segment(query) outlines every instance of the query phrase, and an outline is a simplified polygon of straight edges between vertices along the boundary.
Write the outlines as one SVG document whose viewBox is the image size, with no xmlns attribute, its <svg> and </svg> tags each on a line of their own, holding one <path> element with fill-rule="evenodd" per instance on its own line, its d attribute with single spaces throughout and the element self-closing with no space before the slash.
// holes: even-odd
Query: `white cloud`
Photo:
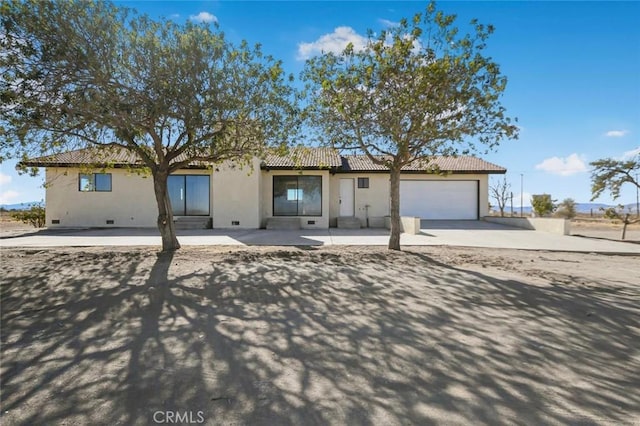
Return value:
<svg viewBox="0 0 640 426">
<path fill-rule="evenodd" d="M 12 177 L 1 172 L 0 173 L 0 185 L 4 185 L 9 183 L 12 181 Z"/>
<path fill-rule="evenodd" d="M 627 130 L 611 130 L 605 133 L 606 138 L 607 137 L 623 137 L 629 133 L 629 131 Z"/>
<path fill-rule="evenodd" d="M 20 195 L 17 191 L 11 190 L 9 190 L 4 192 L 0 193 L 0 204 L 8 204 L 10 203 L 16 198 Z"/>
<path fill-rule="evenodd" d="M 346 26 L 336 27 L 332 33 L 323 35 L 313 42 L 307 43 L 299 43 L 298 48 L 298 60 L 304 60 L 316 55 L 324 53 L 333 53 L 337 54 L 342 52 L 350 42 L 354 45 L 354 50 L 358 51 L 364 49 L 367 43 L 367 38 L 358 34 L 353 28 Z"/>
<path fill-rule="evenodd" d="M 176 19 L 180 17 L 180 14 L 176 13 L 175 13 L 168 16 L 172 19 Z"/>
<path fill-rule="evenodd" d="M 587 167 L 583 157 L 575 153 L 574 153 L 565 158 L 557 157 L 548 158 L 535 166 L 536 169 L 545 171 L 549 173 L 563 176 L 567 176 L 587 171 Z"/>
<path fill-rule="evenodd" d="M 628 160 L 633 158 L 638 155 L 640 155 L 640 147 L 637 147 L 637 148 L 627 151 L 623 153 L 621 159 L 624 160 Z"/>
<path fill-rule="evenodd" d="M 204 11 L 202 12 L 201 12 L 197 15 L 192 15 L 188 18 L 192 21 L 202 23 L 217 23 L 218 21 L 217 17 L 214 15 Z"/>
<path fill-rule="evenodd" d="M 395 27 L 400 25 L 400 22 L 397 22 L 381 18 L 381 19 L 378 20 L 383 26 L 388 27 Z"/>
</svg>

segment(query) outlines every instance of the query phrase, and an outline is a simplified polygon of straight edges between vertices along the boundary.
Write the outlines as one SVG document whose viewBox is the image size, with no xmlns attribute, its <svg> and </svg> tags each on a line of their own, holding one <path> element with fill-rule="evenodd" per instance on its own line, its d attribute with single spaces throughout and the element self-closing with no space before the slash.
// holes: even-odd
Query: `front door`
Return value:
<svg viewBox="0 0 640 426">
<path fill-rule="evenodd" d="M 168 191 L 174 217 L 175 216 L 208 216 L 210 212 L 210 183 L 208 175 L 170 175 L 168 178 Z"/>
<path fill-rule="evenodd" d="M 346 216 L 350 217 L 354 216 L 354 179 L 340 179 L 340 216 Z"/>
</svg>

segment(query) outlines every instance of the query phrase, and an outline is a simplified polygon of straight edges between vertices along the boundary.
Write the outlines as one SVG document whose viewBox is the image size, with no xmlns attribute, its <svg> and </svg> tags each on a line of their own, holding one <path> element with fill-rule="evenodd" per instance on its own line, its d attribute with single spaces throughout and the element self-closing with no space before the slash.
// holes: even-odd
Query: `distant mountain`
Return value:
<svg viewBox="0 0 640 426">
<path fill-rule="evenodd" d="M 32 205 L 40 205 L 44 206 L 44 202 L 38 201 L 34 201 L 30 202 L 21 203 L 13 204 L 0 204 L 0 208 L 4 208 L 6 210 L 25 210 L 29 209 Z"/>
<path fill-rule="evenodd" d="M 599 203 L 576 203 L 576 211 L 579 213 L 589 213 L 593 210 L 593 214 L 601 213 L 601 208 L 606 209 L 610 207 L 616 207 L 619 205 L 610 205 Z M 637 209 L 636 203 L 631 203 L 633 204 L 628 204 L 624 205 L 624 210 L 632 213 L 636 213 L 636 207 Z"/>
<path fill-rule="evenodd" d="M 523 206 L 523 207 L 522 211 L 524 215 L 526 215 L 530 214 L 532 210 L 532 206 Z M 514 205 L 513 207 L 513 211 L 514 215 L 520 214 L 520 206 L 518 205 L 519 206 Z M 511 212 L 511 207 L 512 206 L 508 205 L 505 208 L 505 214 L 507 214 Z M 492 206 L 492 210 L 494 211 L 498 211 L 497 207 Z"/>
<path fill-rule="evenodd" d="M 576 203 L 576 212 L 583 214 L 589 214 L 592 210 L 594 214 L 598 215 L 602 214 L 601 208 L 605 209 L 611 207 L 617 207 L 617 205 L 611 205 L 600 203 Z M 636 213 L 636 203 L 624 205 L 624 210 L 632 213 Z M 532 211 L 532 207 L 526 205 L 523 209 L 523 215 L 529 215 Z M 516 215 L 520 213 L 520 206 L 515 206 L 514 204 L 513 211 Z M 510 210 L 510 206 L 508 204 L 505 209 L 505 213 L 509 214 Z M 496 207 L 491 206 L 493 211 L 497 211 Z"/>
<path fill-rule="evenodd" d="M 594 214 L 596 213 L 600 213 L 600 208 L 604 208 L 605 209 L 612 206 L 606 204 L 600 203 L 576 203 L 576 211 L 579 213 L 590 213 L 592 210 Z"/>
</svg>

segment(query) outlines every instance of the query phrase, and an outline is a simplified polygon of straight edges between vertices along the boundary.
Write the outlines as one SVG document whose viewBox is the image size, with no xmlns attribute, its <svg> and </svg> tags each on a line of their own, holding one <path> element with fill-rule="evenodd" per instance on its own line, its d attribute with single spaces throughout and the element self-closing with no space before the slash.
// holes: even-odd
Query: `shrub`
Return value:
<svg viewBox="0 0 640 426">
<path fill-rule="evenodd" d="M 559 204 L 556 211 L 556 215 L 567 219 L 573 219 L 576 215 L 576 202 L 571 198 L 566 198 Z"/>
<path fill-rule="evenodd" d="M 623 205 L 619 205 L 616 207 L 611 207 L 606 209 L 602 208 L 600 210 L 604 212 L 604 217 L 613 220 L 618 220 L 622 221 L 623 225 L 621 237 L 620 239 L 624 240 L 626 236 L 627 225 L 640 222 L 640 218 L 632 219 L 631 216 L 630 210 L 625 213 Z"/>
<path fill-rule="evenodd" d="M 550 194 L 539 194 L 535 195 L 532 195 L 531 204 L 536 216 L 542 217 L 551 213 L 555 210 L 554 199 L 553 201 Z"/>
<path fill-rule="evenodd" d="M 40 228 L 44 227 L 46 222 L 45 215 L 45 207 L 38 205 L 32 205 L 29 209 L 20 211 L 16 211 L 11 214 L 13 218 L 20 221 L 24 223 L 30 224 L 36 228 Z"/>
</svg>

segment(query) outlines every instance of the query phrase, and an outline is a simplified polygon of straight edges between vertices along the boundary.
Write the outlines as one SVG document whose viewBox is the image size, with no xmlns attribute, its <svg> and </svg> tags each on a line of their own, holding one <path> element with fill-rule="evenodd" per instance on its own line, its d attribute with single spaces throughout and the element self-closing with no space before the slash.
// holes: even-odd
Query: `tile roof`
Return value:
<svg viewBox="0 0 640 426">
<path fill-rule="evenodd" d="M 66 167 L 90 165 L 108 165 L 116 167 L 128 166 L 137 167 L 144 167 L 143 162 L 137 154 L 129 150 L 116 145 L 106 145 L 102 147 L 94 147 L 69 151 L 35 158 L 22 162 L 25 166 L 46 167 Z M 192 162 L 189 167 L 194 167 L 199 168 L 206 167 L 206 163 L 200 162 Z M 174 162 L 182 161 L 187 158 L 184 153 L 175 159 Z"/>
<path fill-rule="evenodd" d="M 507 169 L 473 156 L 441 157 L 434 157 L 430 162 L 417 161 L 402 168 L 403 171 L 414 172 L 423 172 L 427 170 L 439 169 L 440 171 L 466 173 L 480 172 L 487 173 L 505 173 Z M 376 164 L 368 157 L 364 155 L 348 155 L 343 157 L 342 171 L 362 171 L 384 171 L 389 170 L 384 165 Z"/>
<path fill-rule="evenodd" d="M 285 169 L 300 168 L 337 168 L 342 166 L 342 160 L 337 150 L 329 148 L 314 148 L 301 147 L 291 149 L 288 154 L 284 155 L 272 154 L 267 155 L 263 163 L 263 168 L 281 168 Z"/>
<path fill-rule="evenodd" d="M 330 148 L 308 148 L 301 147 L 291 149 L 286 155 L 268 154 L 262 164 L 263 169 L 289 169 L 304 168 L 308 169 L 331 168 L 338 172 L 384 172 L 388 169 L 382 165 L 376 164 L 364 155 L 351 155 L 341 156 L 338 151 Z M 114 145 L 97 148 L 90 148 L 71 151 L 30 159 L 22 163 L 27 166 L 48 167 L 68 167 L 88 165 L 108 165 L 116 167 L 128 166 L 139 167 L 143 166 L 141 159 L 131 151 Z M 505 173 L 507 169 L 473 156 L 459 156 L 457 157 L 436 157 L 427 164 L 423 162 L 416 162 L 403 168 L 407 172 L 422 172 L 432 169 L 436 166 L 440 171 L 459 173 Z M 205 168 L 208 163 L 200 162 L 192 162 L 189 167 L 200 168 Z M 181 161 L 186 158 L 183 154 L 175 161 Z"/>
</svg>

